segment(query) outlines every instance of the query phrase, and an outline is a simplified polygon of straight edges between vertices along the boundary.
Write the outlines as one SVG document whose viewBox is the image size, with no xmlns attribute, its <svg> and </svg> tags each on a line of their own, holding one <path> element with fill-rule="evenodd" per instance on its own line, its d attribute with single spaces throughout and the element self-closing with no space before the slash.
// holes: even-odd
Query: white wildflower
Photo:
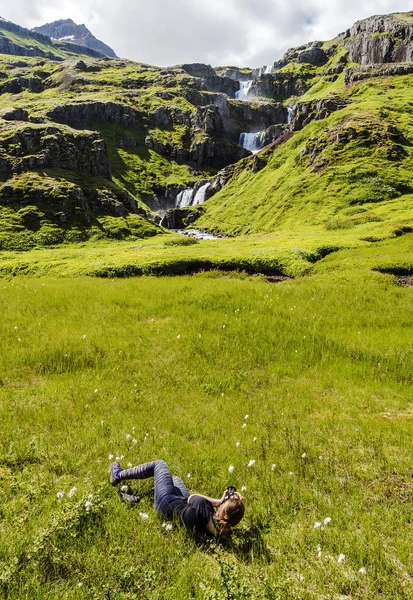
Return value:
<svg viewBox="0 0 413 600">
<path fill-rule="evenodd" d="M 92 502 L 90 501 L 86 501 L 85 504 L 85 508 L 87 512 L 89 511 L 92 506 Z"/>
<path fill-rule="evenodd" d="M 126 439 L 129 440 L 132 438 L 131 434 L 126 434 Z"/>
<path fill-rule="evenodd" d="M 100 390 L 96 389 L 95 388 L 94 393 L 98 393 L 98 391 Z"/>
<path fill-rule="evenodd" d="M 191 474 L 189 472 L 187 475 L 188 480 L 189 479 L 191 478 Z"/>
<path fill-rule="evenodd" d="M 147 520 L 149 519 L 149 515 L 147 513 L 139 512 L 139 516 L 143 519 L 141 520 Z"/>
<path fill-rule="evenodd" d="M 345 559 L 345 555 L 341 553 L 338 558 L 337 562 L 339 563 L 337 564 L 341 564 L 343 563 Z"/>
<path fill-rule="evenodd" d="M 132 463 L 129 462 L 127 466 L 129 467 L 127 468 L 132 468 L 133 467 Z"/>
<path fill-rule="evenodd" d="M 180 339 L 181 336 L 179 335 L 178 334 L 177 339 Z"/>
<path fill-rule="evenodd" d="M 274 464 L 276 463 L 272 464 L 271 468 L 273 471 L 276 467 L 276 464 Z"/>
<path fill-rule="evenodd" d="M 253 440 L 253 442 L 257 441 L 257 437 L 254 437 Z"/>
<path fill-rule="evenodd" d="M 84 335 L 83 334 L 82 339 L 86 339 L 86 335 Z"/>
<path fill-rule="evenodd" d="M 366 569 L 363 567 L 359 569 L 359 573 L 362 574 L 366 574 Z"/>
<path fill-rule="evenodd" d="M 202 582 L 201 583 L 200 581 L 199 586 L 201 590 L 205 590 L 206 588 L 205 584 Z"/>
<path fill-rule="evenodd" d="M 244 418 L 244 420 L 247 420 L 249 418 L 249 414 L 246 414 Z"/>
<path fill-rule="evenodd" d="M 135 432 L 135 426 L 132 427 L 132 432 Z"/>
<path fill-rule="evenodd" d="M 323 460 L 323 456 L 319 456 L 319 460 Z"/>
<path fill-rule="evenodd" d="M 56 497 L 59 499 L 63 498 L 65 494 L 65 492 L 63 491 L 59 491 L 58 493 L 57 491 Z"/>
<path fill-rule="evenodd" d="M 247 486 L 243 485 L 241 489 L 241 491 L 246 491 L 247 490 Z"/>
<path fill-rule="evenodd" d="M 305 454 L 304 452 L 301 456 L 301 458 L 305 459 L 306 458 L 307 458 L 306 452 Z"/>
<path fill-rule="evenodd" d="M 109 454 L 108 458 L 110 461 L 113 460 L 114 456 L 113 454 Z"/>
<path fill-rule="evenodd" d="M 120 490 L 122 491 L 120 492 L 127 493 L 128 491 L 128 485 L 125 485 L 121 486 Z"/>
<path fill-rule="evenodd" d="M 172 524 L 169 523 L 165 525 L 165 530 L 168 531 L 172 530 Z"/>
<path fill-rule="evenodd" d="M 89 406 L 87 403 L 85 406 L 85 409 L 88 409 L 89 407 Z"/>
<path fill-rule="evenodd" d="M 132 442 L 135 446 L 137 443 L 137 439 L 133 439 Z"/>
<path fill-rule="evenodd" d="M 295 474 L 293 472 L 289 472 L 289 476 L 293 476 Z"/>
<path fill-rule="evenodd" d="M 328 517 L 324 519 L 324 525 L 328 525 L 331 521 L 331 519 L 332 518 Z"/>
<path fill-rule="evenodd" d="M 244 422 L 242 426 L 242 428 L 246 428 L 246 423 Z"/>
<path fill-rule="evenodd" d="M 240 442 L 238 440 L 236 443 L 236 447 L 239 447 L 240 446 Z"/>
<path fill-rule="evenodd" d="M 78 588 L 81 588 L 83 585 L 82 581 L 81 583 L 80 581 L 77 585 Z"/>
<path fill-rule="evenodd" d="M 104 424 L 104 422 L 102 419 L 101 421 L 101 426 L 105 425 Z"/>
<path fill-rule="evenodd" d="M 315 522 L 314 527 L 314 529 L 317 529 L 321 527 L 321 522 Z"/>
<path fill-rule="evenodd" d="M 320 545 L 319 544 L 317 548 L 318 554 L 318 558 L 321 558 L 322 554 L 322 550 Z"/>
<path fill-rule="evenodd" d="M 235 466 L 231 465 L 228 467 L 228 470 L 231 474 L 234 470 L 234 467 Z"/>
<path fill-rule="evenodd" d="M 70 498 L 76 493 L 77 489 L 75 486 L 68 492 L 67 496 Z"/>
<path fill-rule="evenodd" d="M 248 467 L 252 467 L 254 464 L 255 466 L 256 460 L 253 459 L 249 461 L 248 466 Z"/>
</svg>

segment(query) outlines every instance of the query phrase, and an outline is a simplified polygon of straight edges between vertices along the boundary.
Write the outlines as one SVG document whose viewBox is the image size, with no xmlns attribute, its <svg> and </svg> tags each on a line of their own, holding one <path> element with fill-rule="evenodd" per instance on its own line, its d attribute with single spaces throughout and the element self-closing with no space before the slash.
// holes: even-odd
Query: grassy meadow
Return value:
<svg viewBox="0 0 413 600">
<path fill-rule="evenodd" d="M 6 276 L 0 280 L 0 415 L 3 430 L 0 441 L 0 596 L 5 598 L 50 599 L 74 598 L 149 599 L 214 599 L 411 598 L 413 594 L 412 463 L 413 288 L 401 288 L 393 277 L 371 269 L 379 267 L 409 273 L 412 265 L 402 268 L 402 257 L 411 256 L 411 234 L 395 240 L 345 249 L 312 264 L 307 276 L 274 284 L 257 275 L 211 272 L 179 277 L 99 278 L 77 276 L 62 260 L 59 276 L 45 269 L 42 276 Z M 162 457 L 193 491 L 217 496 L 230 483 L 244 489 L 248 508 L 243 522 L 226 542 L 196 540 L 175 522 L 168 531 L 147 498 L 132 509 L 120 502 L 117 491 L 106 482 L 111 457 L 121 457 L 122 466 Z M 37 262 L 47 260 L 43 249 Z M 122 243 L 111 248 L 121 253 Z M 151 485 L 141 481 L 140 491 Z"/>
</svg>

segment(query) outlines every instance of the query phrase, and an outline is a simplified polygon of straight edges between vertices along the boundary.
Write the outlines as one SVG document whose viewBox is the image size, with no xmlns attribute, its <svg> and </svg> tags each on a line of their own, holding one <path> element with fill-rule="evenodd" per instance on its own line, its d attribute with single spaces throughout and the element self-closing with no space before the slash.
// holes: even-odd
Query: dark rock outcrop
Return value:
<svg viewBox="0 0 413 600">
<path fill-rule="evenodd" d="M 306 93 L 310 86 L 305 81 L 301 75 L 286 73 L 273 73 L 262 75 L 259 79 L 255 79 L 250 90 L 250 95 L 254 96 L 275 98 L 286 99 L 292 96 L 300 96 Z"/>
<path fill-rule="evenodd" d="M 241 70 L 234 67 L 227 67 L 220 71 L 219 73 L 221 77 L 231 79 L 235 81 L 245 81 L 253 79 L 253 70 Z"/>
<path fill-rule="evenodd" d="M 399 19 L 397 14 L 392 15 L 376 16 L 356 22 L 350 29 L 340 36 L 349 52 L 351 61 L 364 65 L 397 62 L 411 62 L 413 58 L 413 23 Z M 409 13 L 412 17 L 413 13 Z"/>
<path fill-rule="evenodd" d="M 216 73 L 212 66 L 201 63 L 193 63 L 187 64 L 180 65 L 181 69 L 188 73 L 192 76 L 197 77 L 212 77 L 216 76 Z"/>
<path fill-rule="evenodd" d="M 9 108 L 3 110 L 0 115 L 4 120 L 11 121 L 28 121 L 29 117 L 28 113 L 25 109 L 19 108 Z"/>
<path fill-rule="evenodd" d="M 202 78 L 202 89 L 209 92 L 223 93 L 227 95 L 232 98 L 234 98 L 236 93 L 239 89 L 239 83 L 231 78 L 215 75 Z"/>
<path fill-rule="evenodd" d="M 66 104 L 58 105 L 46 112 L 46 116 L 51 120 L 58 123 L 62 123 L 77 128 L 88 127 L 95 122 L 110 122 L 133 128 L 140 128 L 144 120 L 144 114 L 128 106 L 111 102 L 90 101 L 74 104 Z"/>
<path fill-rule="evenodd" d="M 32 31 L 38 34 L 42 34 L 50 38 L 70 43 L 81 47 L 85 47 L 97 51 L 100 55 L 112 58 L 116 58 L 115 52 L 107 45 L 99 40 L 88 30 L 84 24 L 79 25 L 74 23 L 72 19 L 65 19 L 46 24 L 42 26 L 34 28 Z"/>
<path fill-rule="evenodd" d="M 413 73 L 413 63 L 395 63 L 393 64 L 371 65 L 367 65 L 363 67 L 352 67 L 345 70 L 344 75 L 344 80 L 346 84 L 350 84 L 354 82 L 375 77 L 389 77 L 397 75 L 407 75 Z"/>
<path fill-rule="evenodd" d="M 78 133 L 74 131 L 64 130 L 50 126 L 37 126 L 27 125 L 13 132 L 10 136 L 0 139 L 0 148 L 8 157 L 12 165 L 11 169 L 12 173 L 19 173 L 30 170 L 45 168 L 59 168 L 97 175 L 110 179 L 111 173 L 106 144 L 97 133 L 89 132 Z"/>
<path fill-rule="evenodd" d="M 209 135 L 216 136 L 221 136 L 224 132 L 224 126 L 218 106 L 213 104 L 202 107 L 199 107 L 193 117 L 192 125 L 195 129 L 202 130 Z"/>
<path fill-rule="evenodd" d="M 296 131 L 300 130 L 313 120 L 320 120 L 328 117 L 331 113 L 344 108 L 351 102 L 349 100 L 336 96 L 305 103 L 298 103 L 292 108 L 290 128 L 291 131 Z"/>
<path fill-rule="evenodd" d="M 267 146 L 267 145 L 272 143 L 281 137 L 290 127 L 286 124 L 278 124 L 268 127 L 263 133 L 262 142 L 263 146 Z"/>
</svg>

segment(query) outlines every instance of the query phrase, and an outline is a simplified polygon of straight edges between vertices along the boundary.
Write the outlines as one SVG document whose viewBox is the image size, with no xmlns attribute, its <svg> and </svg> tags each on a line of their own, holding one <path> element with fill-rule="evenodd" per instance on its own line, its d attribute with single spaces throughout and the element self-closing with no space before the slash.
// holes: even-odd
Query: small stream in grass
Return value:
<svg viewBox="0 0 413 600">
<path fill-rule="evenodd" d="M 171 229 L 170 231 L 187 237 L 191 237 L 200 240 L 211 240 L 222 239 L 227 236 L 219 235 L 221 236 L 214 235 L 208 232 L 194 229 Z"/>
</svg>

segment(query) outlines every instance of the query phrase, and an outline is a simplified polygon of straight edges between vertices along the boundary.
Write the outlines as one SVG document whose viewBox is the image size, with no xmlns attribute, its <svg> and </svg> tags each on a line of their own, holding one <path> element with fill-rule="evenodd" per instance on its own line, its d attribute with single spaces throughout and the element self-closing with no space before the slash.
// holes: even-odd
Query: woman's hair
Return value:
<svg viewBox="0 0 413 600">
<path fill-rule="evenodd" d="M 218 509 L 215 515 L 216 523 L 218 527 L 218 531 L 219 535 L 224 535 L 228 532 L 230 528 L 236 526 L 241 520 L 244 515 L 245 509 L 245 501 L 236 496 L 224 501 L 222 505 Z"/>
</svg>

